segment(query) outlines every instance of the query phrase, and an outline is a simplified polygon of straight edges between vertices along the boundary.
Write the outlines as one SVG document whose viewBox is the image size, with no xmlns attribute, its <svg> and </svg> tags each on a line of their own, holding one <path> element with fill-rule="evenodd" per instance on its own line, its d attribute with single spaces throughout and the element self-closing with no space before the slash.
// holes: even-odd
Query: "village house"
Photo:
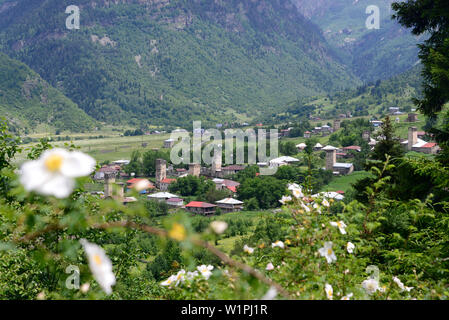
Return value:
<svg viewBox="0 0 449 320">
<path fill-rule="evenodd" d="M 332 171 L 334 175 L 346 175 L 351 173 L 354 171 L 354 167 L 352 163 L 340 163 L 336 162 L 336 154 L 338 149 L 332 146 L 329 145 L 322 149 L 322 150 L 326 152 L 326 164 L 325 169 L 328 170 Z"/>
<path fill-rule="evenodd" d="M 383 123 L 383 121 L 377 120 L 371 120 L 370 122 L 373 127 L 380 127 Z"/>
<path fill-rule="evenodd" d="M 188 174 L 188 173 L 187 169 L 183 168 L 178 168 L 176 169 L 175 170 L 175 175 L 179 177 L 183 176 Z"/>
<path fill-rule="evenodd" d="M 310 138 L 311 136 L 311 132 L 309 131 L 305 131 L 304 134 L 304 138 Z"/>
<path fill-rule="evenodd" d="M 317 143 L 313 148 L 314 151 L 319 151 L 324 147 L 319 143 Z"/>
<path fill-rule="evenodd" d="M 325 132 L 329 133 L 333 130 L 332 129 L 329 125 L 324 125 L 321 127 L 323 132 Z"/>
<path fill-rule="evenodd" d="M 118 175 L 121 169 L 122 168 L 118 165 L 105 165 L 97 171 L 94 175 L 93 179 L 97 181 L 104 180 L 105 176 L 105 174 L 112 174 L 116 176 Z"/>
<path fill-rule="evenodd" d="M 172 207 L 183 207 L 184 203 L 184 200 L 176 197 L 177 198 L 170 198 L 166 200 L 167 205 L 171 206 Z"/>
<path fill-rule="evenodd" d="M 148 199 L 157 201 L 161 202 L 165 202 L 169 199 L 179 198 L 178 196 L 171 193 L 165 192 L 159 192 L 157 193 L 151 194 L 147 196 L 148 198 Z"/>
<path fill-rule="evenodd" d="M 289 129 L 284 129 L 280 130 L 279 137 L 288 137 L 290 134 L 291 128 L 287 128 Z"/>
<path fill-rule="evenodd" d="M 225 213 L 241 211 L 243 208 L 243 202 L 233 198 L 228 198 L 218 201 L 216 201 L 216 203 L 221 210 Z"/>
<path fill-rule="evenodd" d="M 409 151 L 413 151 L 428 154 L 436 154 L 439 152 L 440 148 L 437 143 L 429 142 L 427 142 L 419 138 L 418 137 L 418 132 L 416 127 L 410 127 L 408 131 L 408 139 L 401 142 L 402 146 L 407 150 Z"/>
<path fill-rule="evenodd" d="M 389 113 L 393 115 L 396 114 L 397 114 L 397 111 L 398 113 L 399 111 L 401 115 L 403 113 L 401 112 L 400 111 L 400 108 L 398 107 L 390 107 L 389 109 Z"/>
<path fill-rule="evenodd" d="M 314 127 L 316 128 L 312 129 L 312 133 L 317 134 L 321 133 L 322 131 L 322 127 Z"/>
<path fill-rule="evenodd" d="M 174 139 L 168 139 L 164 141 L 164 146 L 162 147 L 167 148 L 171 148 L 173 147 L 175 142 Z"/>
<path fill-rule="evenodd" d="M 190 212 L 203 215 L 210 215 L 215 214 L 216 210 L 216 205 L 205 202 L 195 201 L 191 202 L 185 206 L 185 209 Z"/>
<path fill-rule="evenodd" d="M 241 184 L 240 183 L 232 180 L 226 179 L 215 178 L 215 179 L 211 180 L 215 183 L 216 187 L 217 190 L 221 190 L 225 189 L 229 190 L 234 193 L 238 192 L 237 191 L 237 187 Z"/>
<path fill-rule="evenodd" d="M 288 156 L 283 156 L 281 157 L 280 157 L 270 160 L 270 163 L 269 161 L 270 166 L 277 166 L 288 165 L 293 163 L 300 162 L 300 160 L 299 159 Z"/>
<path fill-rule="evenodd" d="M 305 143 L 301 143 L 297 145 L 296 144 L 296 148 L 297 148 L 299 152 L 304 150 L 307 146 Z"/>
<path fill-rule="evenodd" d="M 133 178 L 126 182 L 126 187 L 127 189 L 131 189 L 138 183 L 147 179 Z M 140 191 L 140 193 L 146 193 L 150 192 L 150 191 L 155 189 L 155 187 L 150 181 L 150 184 L 147 189 Z"/>
<path fill-rule="evenodd" d="M 167 191 L 169 188 L 170 184 L 176 182 L 176 179 L 170 178 L 166 178 L 162 180 L 161 180 L 159 184 L 159 189 L 162 191 Z"/>
<path fill-rule="evenodd" d="M 224 167 L 222 168 L 223 174 L 224 176 L 228 175 L 232 175 L 237 173 L 245 169 L 245 167 L 240 165 L 229 165 L 231 166 Z"/>
<path fill-rule="evenodd" d="M 354 151 L 361 152 L 361 147 L 359 146 L 346 146 L 348 147 L 343 147 L 342 150 L 347 152 L 348 151 Z"/>
<path fill-rule="evenodd" d="M 407 118 L 407 122 L 417 122 L 418 120 L 417 114 L 415 113 L 409 113 Z"/>
<path fill-rule="evenodd" d="M 115 160 L 117 161 L 113 161 L 111 164 L 120 166 L 121 167 L 125 165 L 128 165 L 130 162 L 130 160 Z"/>
</svg>

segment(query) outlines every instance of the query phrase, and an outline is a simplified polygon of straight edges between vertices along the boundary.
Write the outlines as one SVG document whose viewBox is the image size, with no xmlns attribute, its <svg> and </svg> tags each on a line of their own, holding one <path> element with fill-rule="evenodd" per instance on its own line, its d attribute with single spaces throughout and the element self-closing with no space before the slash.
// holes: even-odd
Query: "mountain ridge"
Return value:
<svg viewBox="0 0 449 320">
<path fill-rule="evenodd" d="M 261 1 L 240 0 L 222 1 L 124 0 L 115 2 L 78 0 L 81 11 L 81 30 L 69 31 L 65 29 L 65 8 L 69 1 L 39 0 L 30 5 L 26 1 L 16 0 L 3 2 L 16 4 L 0 12 L 0 50 L 25 63 L 77 104 L 96 120 L 111 123 L 119 123 L 179 126 L 193 119 L 201 119 L 206 122 L 233 121 L 251 118 L 261 110 L 277 107 L 300 96 L 307 96 L 339 91 L 361 83 L 338 59 L 322 36 L 320 30 L 296 11 L 289 0 Z"/>
</svg>

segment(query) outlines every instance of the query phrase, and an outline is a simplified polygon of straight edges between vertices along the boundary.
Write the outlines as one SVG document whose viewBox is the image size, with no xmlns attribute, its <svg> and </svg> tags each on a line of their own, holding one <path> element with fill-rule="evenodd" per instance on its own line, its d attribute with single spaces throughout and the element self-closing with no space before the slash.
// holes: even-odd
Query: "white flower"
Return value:
<svg viewBox="0 0 449 320">
<path fill-rule="evenodd" d="M 327 297 L 329 300 L 333 300 L 333 289 L 331 285 L 326 283 L 325 286 L 325 290 Z"/>
<path fill-rule="evenodd" d="M 45 300 L 46 294 L 45 296 L 45 291 L 44 293 L 43 291 L 39 293 L 36 298 L 38 300 Z"/>
<path fill-rule="evenodd" d="M 267 292 L 262 298 L 261 300 L 271 300 L 275 299 L 278 293 L 277 292 L 276 288 L 272 287 L 270 287 L 270 288 Z"/>
<path fill-rule="evenodd" d="M 301 190 L 301 186 L 295 183 L 291 183 L 293 184 L 288 184 L 288 190 L 292 191 L 296 189 L 297 189 Z"/>
<path fill-rule="evenodd" d="M 355 245 L 353 243 L 349 242 L 348 242 L 346 246 L 347 252 L 351 254 L 352 254 L 354 249 L 355 249 Z"/>
<path fill-rule="evenodd" d="M 344 229 L 348 226 L 342 221 L 337 221 L 339 222 L 330 222 L 331 226 L 338 227 L 341 233 L 342 234 L 346 234 L 346 230 Z"/>
<path fill-rule="evenodd" d="M 306 212 L 310 212 L 312 210 L 302 202 L 301 201 L 301 206 Z"/>
<path fill-rule="evenodd" d="M 267 270 L 269 271 L 274 270 L 274 266 L 271 262 L 267 264 L 266 269 Z"/>
<path fill-rule="evenodd" d="M 330 206 L 329 202 L 325 199 L 324 198 L 321 204 L 324 206 L 329 207 Z"/>
<path fill-rule="evenodd" d="M 181 283 L 185 281 L 186 279 L 185 274 L 186 276 L 186 271 L 183 269 L 181 270 L 177 273 L 175 277 L 176 277 L 175 280 L 176 281 L 175 286 L 177 286 Z"/>
<path fill-rule="evenodd" d="M 94 159 L 87 155 L 81 152 L 72 152 L 62 149 L 51 149 L 44 152 L 38 160 L 30 161 L 23 164 L 20 171 L 20 181 L 26 190 L 30 192 L 33 191 L 46 196 L 52 195 L 58 198 L 66 198 L 72 193 L 75 183 L 74 178 L 90 175 L 94 169 L 96 163 Z"/>
<path fill-rule="evenodd" d="M 99 284 L 106 294 L 111 294 L 112 290 L 111 286 L 115 285 L 116 281 L 115 276 L 112 271 L 112 264 L 110 260 L 105 253 L 105 251 L 99 246 L 95 244 L 91 243 L 84 239 L 81 239 L 80 242 L 83 246 L 86 254 L 88 258 L 89 264 L 90 269 L 95 279 Z"/>
<path fill-rule="evenodd" d="M 147 179 L 144 179 L 140 180 L 136 183 L 133 186 L 134 189 L 139 192 L 145 190 L 146 190 L 153 186 L 152 185 L 150 181 Z"/>
<path fill-rule="evenodd" d="M 279 247 L 283 249 L 284 247 L 284 243 L 281 241 L 277 241 L 274 243 L 272 243 L 272 248 Z"/>
<path fill-rule="evenodd" d="M 282 199 L 278 201 L 284 205 L 287 203 L 292 201 L 292 200 L 291 196 L 282 196 Z"/>
<path fill-rule="evenodd" d="M 161 283 L 162 286 L 167 286 L 171 287 L 172 285 L 176 285 L 176 275 L 173 275 L 171 276 L 166 280 Z"/>
<path fill-rule="evenodd" d="M 371 278 L 371 279 L 364 280 L 362 283 L 362 287 L 366 290 L 369 295 L 374 294 L 377 290 L 381 291 L 383 290 L 379 287 L 379 283 L 378 280 L 374 279 Z"/>
<path fill-rule="evenodd" d="M 187 272 L 186 279 L 187 280 L 191 281 L 192 280 L 198 276 L 199 275 L 198 271 L 189 272 L 191 271 Z"/>
<path fill-rule="evenodd" d="M 295 188 L 291 190 L 293 195 L 294 195 L 295 198 L 300 198 L 304 197 L 304 193 L 303 195 L 301 188 Z"/>
<path fill-rule="evenodd" d="M 326 259 L 329 264 L 337 260 L 337 258 L 332 248 L 333 244 L 332 242 L 325 242 L 324 247 L 323 247 L 319 249 L 319 253 L 321 256 L 326 258 Z"/>
<path fill-rule="evenodd" d="M 81 285 L 80 290 L 82 293 L 86 294 L 88 291 L 90 287 L 90 284 L 88 283 L 83 283 L 85 284 Z"/>
<path fill-rule="evenodd" d="M 341 300 L 350 300 L 350 299 L 353 295 L 353 293 L 349 293 L 348 295 L 342 297 Z"/>
<path fill-rule="evenodd" d="M 243 250 L 245 253 L 252 254 L 254 252 L 254 248 L 252 248 L 246 245 L 244 245 Z"/>
<path fill-rule="evenodd" d="M 321 208 L 318 204 L 314 203 L 313 208 L 317 210 L 317 212 L 321 214 Z"/>
<path fill-rule="evenodd" d="M 401 290 L 401 291 L 405 291 L 409 292 L 414 288 L 412 287 L 406 287 L 399 278 L 395 277 L 393 277 L 393 281 L 398 285 Z"/>
<path fill-rule="evenodd" d="M 207 265 L 209 266 L 204 265 L 200 265 L 202 266 L 197 267 L 198 270 L 205 279 L 208 280 L 212 274 L 212 272 L 211 271 L 215 268 L 211 265 Z"/>
<path fill-rule="evenodd" d="M 228 224 L 226 222 L 222 221 L 213 221 L 210 225 L 213 231 L 217 234 L 221 234 L 228 228 Z"/>
</svg>

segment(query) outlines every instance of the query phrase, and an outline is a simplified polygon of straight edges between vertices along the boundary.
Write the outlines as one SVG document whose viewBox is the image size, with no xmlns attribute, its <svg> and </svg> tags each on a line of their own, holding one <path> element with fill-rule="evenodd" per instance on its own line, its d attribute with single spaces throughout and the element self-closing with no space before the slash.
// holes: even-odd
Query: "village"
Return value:
<svg viewBox="0 0 449 320">
<path fill-rule="evenodd" d="M 131 162 L 127 160 L 117 160 L 101 167 L 93 177 L 96 182 L 104 184 L 103 190 L 94 192 L 104 199 L 113 198 L 125 204 L 140 200 L 134 196 L 129 195 L 130 191 L 137 189 L 141 199 L 166 204 L 172 211 L 181 210 L 205 216 L 213 215 L 217 213 L 227 213 L 245 210 L 247 200 L 239 198 L 239 190 L 240 182 L 232 179 L 251 165 L 239 164 L 222 165 L 222 157 L 214 157 L 211 167 L 195 163 L 191 163 L 184 167 L 176 166 L 165 159 L 155 159 L 155 176 L 147 177 L 137 177 L 135 173 L 127 174 L 123 169 Z M 319 160 L 320 153 L 324 165 L 318 170 L 331 172 L 334 177 L 350 176 L 357 171 L 352 160 L 363 150 L 361 145 L 335 146 L 330 143 L 323 146 L 319 141 L 312 146 L 313 152 Z M 295 145 L 296 149 L 296 155 L 282 155 L 267 162 L 259 162 L 254 166 L 259 169 L 268 167 L 277 169 L 286 166 L 297 168 L 304 166 L 302 157 L 309 143 L 318 137 L 326 137 L 342 129 L 342 121 L 351 121 L 340 118 L 333 120 L 333 126 L 327 125 L 317 126 L 310 130 L 305 131 L 303 137 L 306 141 Z M 213 202 L 201 201 L 195 197 L 184 197 L 176 192 L 172 192 L 171 187 L 179 180 L 190 176 L 212 181 L 216 191 L 225 191 L 226 196 Z M 418 121 L 416 113 L 409 113 L 404 121 L 407 125 L 407 139 L 399 140 L 405 152 L 414 152 L 430 155 L 436 155 L 439 151 L 438 144 L 424 140 L 432 137 L 412 124 Z M 384 121 L 376 120 L 369 120 L 371 128 L 362 132 L 361 137 L 371 152 L 383 137 L 378 133 Z M 322 188 L 321 193 L 336 200 L 344 200 L 345 190 Z M 163 141 L 162 149 L 169 150 L 175 146 L 176 141 L 170 138 Z M 288 139 L 291 128 L 280 130 L 277 138 L 281 141 Z M 403 113 L 393 108 L 389 111 L 391 116 L 398 116 Z M 286 187 L 291 183 L 295 183 L 299 181 L 283 181 Z M 394 123 L 400 123 L 400 118 L 396 117 Z M 176 132 L 188 132 L 183 129 L 177 129 Z M 261 173 L 257 172 L 255 178 L 261 177 Z M 255 127 L 263 127 L 260 122 Z"/>
</svg>

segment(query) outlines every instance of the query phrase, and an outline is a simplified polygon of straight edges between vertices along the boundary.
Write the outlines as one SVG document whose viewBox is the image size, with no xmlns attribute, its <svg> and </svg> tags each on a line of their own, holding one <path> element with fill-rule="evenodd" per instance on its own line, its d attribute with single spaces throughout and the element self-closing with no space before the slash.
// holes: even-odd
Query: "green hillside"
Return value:
<svg viewBox="0 0 449 320">
<path fill-rule="evenodd" d="M 38 75 L 21 62 L 12 59 L 0 52 L 0 116 L 5 117 L 17 128 L 25 128 L 32 129 L 39 125 L 46 125 L 52 128 L 59 129 L 64 129 L 72 131 L 79 131 L 92 129 L 94 125 L 94 121 L 88 116 L 74 103 L 62 94 L 56 89 L 52 87 Z"/>
<path fill-rule="evenodd" d="M 417 64 L 418 60 L 417 56 L 418 50 L 417 43 L 422 42 L 425 38 L 412 36 L 409 30 L 401 27 L 396 21 L 391 19 L 393 12 L 390 5 L 396 0 L 318 0 L 314 1 L 304 0 L 292 0 L 297 6 L 299 10 L 322 29 L 325 37 L 351 68 L 353 72 L 363 80 L 368 82 L 380 79 L 387 79 L 404 72 Z M 369 16 L 366 12 L 367 6 L 376 5 L 380 11 L 380 29 L 366 29 L 366 21 Z"/>
<path fill-rule="evenodd" d="M 293 6 L 290 0 L 260 1 L 241 0 L 223 1 L 190 1 L 185 0 L 167 1 L 137 1 L 130 0 L 118 2 L 84 0 L 76 1 L 81 10 L 81 30 L 69 30 L 65 29 L 65 9 L 72 1 L 51 0 L 19 1 L 0 12 L 0 50 L 25 63 L 97 120 L 115 124 L 188 125 L 193 118 L 211 123 L 252 119 L 262 111 L 275 110 L 298 97 L 321 95 L 357 86 L 359 82 L 331 50 L 318 28 L 302 16 Z"/>
<path fill-rule="evenodd" d="M 421 66 L 416 66 L 410 70 L 391 79 L 368 84 L 357 88 L 344 91 L 331 95 L 323 96 L 311 99 L 308 101 L 298 100 L 289 104 L 285 112 L 281 112 L 276 115 L 269 115 L 276 121 L 285 121 L 287 118 L 291 120 L 305 116 L 312 115 L 325 119 L 329 119 L 338 118 L 340 114 L 345 114 L 349 112 L 355 117 L 360 116 L 377 116 L 388 113 L 390 107 L 398 107 L 404 112 L 410 111 L 412 108 L 416 108 L 412 99 L 418 97 L 422 92 L 421 83 L 422 79 L 420 75 Z"/>
</svg>

